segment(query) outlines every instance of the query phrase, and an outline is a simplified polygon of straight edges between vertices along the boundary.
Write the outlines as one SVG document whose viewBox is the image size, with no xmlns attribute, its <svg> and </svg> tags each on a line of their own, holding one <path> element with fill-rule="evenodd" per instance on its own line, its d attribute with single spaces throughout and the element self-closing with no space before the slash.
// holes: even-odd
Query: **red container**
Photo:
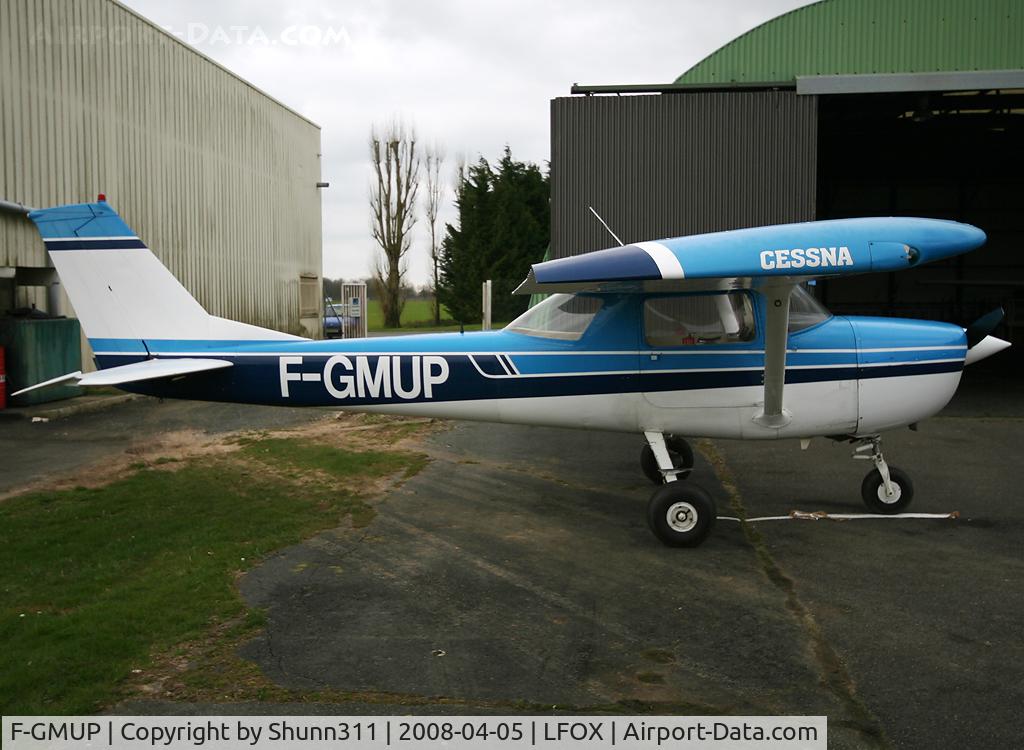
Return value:
<svg viewBox="0 0 1024 750">
<path fill-rule="evenodd" d="M 4 348 L 0 346 L 0 409 L 6 408 L 6 382 L 5 365 Z"/>
</svg>

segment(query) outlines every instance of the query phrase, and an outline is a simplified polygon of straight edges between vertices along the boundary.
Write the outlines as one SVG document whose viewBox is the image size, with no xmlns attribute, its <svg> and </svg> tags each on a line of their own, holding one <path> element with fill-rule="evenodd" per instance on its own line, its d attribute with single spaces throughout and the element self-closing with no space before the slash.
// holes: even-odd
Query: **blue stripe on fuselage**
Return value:
<svg viewBox="0 0 1024 750">
<path fill-rule="evenodd" d="M 146 344 L 151 352 L 184 356 L 195 354 L 274 354 L 317 355 L 377 353 L 506 353 L 519 345 L 531 351 L 565 351 L 577 349 L 562 342 L 509 334 L 502 331 L 459 334 L 448 333 L 338 340 L 281 339 L 277 340 L 243 340 L 147 339 Z M 134 339 L 90 338 L 90 344 L 96 353 L 142 350 L 140 342 Z"/>
</svg>

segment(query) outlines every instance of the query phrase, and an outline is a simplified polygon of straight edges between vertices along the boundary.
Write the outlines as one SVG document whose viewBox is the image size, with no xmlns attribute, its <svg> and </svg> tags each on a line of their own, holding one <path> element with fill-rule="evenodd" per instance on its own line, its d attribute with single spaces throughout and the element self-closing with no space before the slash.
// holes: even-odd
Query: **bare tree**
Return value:
<svg viewBox="0 0 1024 750">
<path fill-rule="evenodd" d="M 420 164 L 415 131 L 396 120 L 382 132 L 375 125 L 371 130 L 369 144 L 376 180 L 370 191 L 371 225 L 373 238 L 383 251 L 383 257 L 378 257 L 374 275 L 386 327 L 399 327 L 404 300 L 402 289 L 402 281 L 405 271 L 404 257 L 411 245 L 411 231 L 416 222 L 415 207 L 419 184 Z"/>
<path fill-rule="evenodd" d="M 433 316 L 435 326 L 440 326 L 440 304 L 437 297 L 437 291 L 439 280 L 440 241 L 437 230 L 437 222 L 439 209 L 445 192 L 445 187 L 441 174 L 442 169 L 446 156 L 443 148 L 436 144 L 426 150 L 424 162 L 426 183 L 425 215 L 429 227 L 430 239 L 430 253 L 432 265 Z"/>
</svg>

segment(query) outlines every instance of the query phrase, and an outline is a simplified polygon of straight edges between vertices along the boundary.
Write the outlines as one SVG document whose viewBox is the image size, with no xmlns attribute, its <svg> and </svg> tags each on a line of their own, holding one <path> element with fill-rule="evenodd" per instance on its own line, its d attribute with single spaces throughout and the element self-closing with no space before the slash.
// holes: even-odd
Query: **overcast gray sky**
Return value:
<svg viewBox="0 0 1024 750">
<path fill-rule="evenodd" d="M 456 154 L 496 160 L 507 143 L 516 158 L 542 163 L 549 159 L 549 101 L 568 94 L 571 84 L 667 83 L 711 52 L 747 30 L 809 0 L 502 0 L 442 0 L 435 2 L 387 0 L 217 0 L 121 0 L 146 17 L 178 34 L 203 52 L 322 127 L 322 174 L 332 186 L 323 192 L 324 276 L 353 278 L 368 275 L 375 250 L 370 234 L 367 198 L 371 175 L 366 147 L 370 126 L 399 116 L 415 126 L 421 141 L 441 143 L 449 155 L 448 174 L 453 174 Z M 420 220 L 409 260 L 409 280 L 421 285 L 430 275 L 425 227 Z M 450 191 L 441 220 L 455 220 Z"/>
</svg>

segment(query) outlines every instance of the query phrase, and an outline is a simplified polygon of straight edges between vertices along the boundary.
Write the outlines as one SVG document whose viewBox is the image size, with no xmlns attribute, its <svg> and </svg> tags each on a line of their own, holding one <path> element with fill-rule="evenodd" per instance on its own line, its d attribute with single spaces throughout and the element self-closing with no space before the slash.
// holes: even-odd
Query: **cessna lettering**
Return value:
<svg viewBox="0 0 1024 750">
<path fill-rule="evenodd" d="M 372 357 L 358 355 L 348 356 L 338 354 L 327 359 L 321 372 L 302 372 L 303 356 L 279 356 L 281 397 L 289 398 L 289 382 L 321 382 L 333 398 L 341 400 L 352 398 L 398 398 L 408 400 L 433 397 L 433 387 L 446 382 L 449 376 L 449 364 L 443 356 L 417 355 L 406 357 L 399 355 L 384 355 Z"/>
<path fill-rule="evenodd" d="M 853 266 L 854 262 L 848 246 L 799 249 L 801 248 L 762 251 L 760 255 L 761 268 L 765 270 L 810 268 L 844 266 Z"/>
</svg>

